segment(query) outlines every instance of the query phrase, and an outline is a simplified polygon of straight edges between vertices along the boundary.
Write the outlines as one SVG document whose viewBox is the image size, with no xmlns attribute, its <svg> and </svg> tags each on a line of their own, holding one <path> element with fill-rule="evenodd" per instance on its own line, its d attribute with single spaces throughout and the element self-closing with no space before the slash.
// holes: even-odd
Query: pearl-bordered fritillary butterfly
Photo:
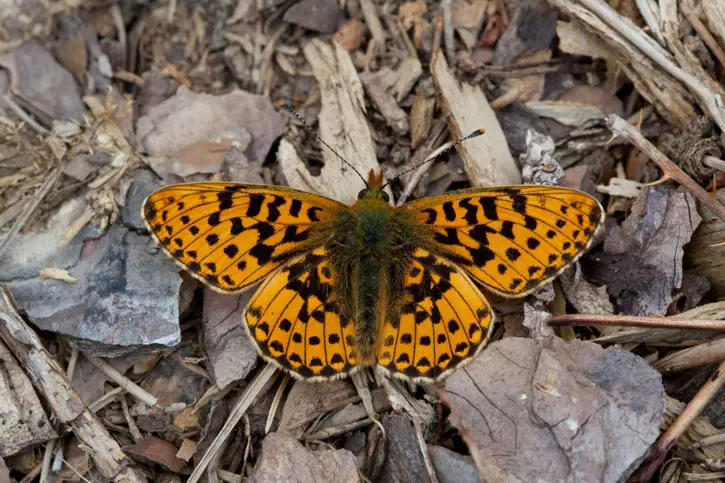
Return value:
<svg viewBox="0 0 725 483">
<path fill-rule="evenodd" d="M 159 189 L 145 200 L 141 211 L 148 228 L 163 250 L 200 281 L 219 292 L 233 294 L 262 281 L 245 310 L 243 324 L 261 356 L 298 378 L 319 381 L 343 377 L 365 367 L 375 367 L 395 377 L 420 382 L 438 381 L 477 355 L 485 346 L 493 329 L 493 310 L 475 282 L 504 297 L 523 297 L 557 276 L 585 252 L 603 222 L 604 212 L 599 202 L 588 194 L 562 187 L 529 185 L 467 189 L 420 199 L 396 208 L 388 203 L 381 176 L 371 172 L 367 186 L 351 206 L 321 196 L 284 187 L 222 182 L 178 184 Z"/>
</svg>

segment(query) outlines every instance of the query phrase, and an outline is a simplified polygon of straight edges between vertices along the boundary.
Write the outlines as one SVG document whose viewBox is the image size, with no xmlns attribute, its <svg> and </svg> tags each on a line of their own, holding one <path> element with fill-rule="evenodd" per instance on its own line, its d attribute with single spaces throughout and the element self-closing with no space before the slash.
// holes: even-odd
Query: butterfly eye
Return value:
<svg viewBox="0 0 725 483">
<path fill-rule="evenodd" d="M 389 197 L 388 193 L 383 191 L 384 192 L 381 192 L 382 199 L 386 202 L 389 202 Z"/>
<path fill-rule="evenodd" d="M 358 199 L 361 199 L 365 197 L 367 191 L 365 188 L 358 193 Z"/>
</svg>

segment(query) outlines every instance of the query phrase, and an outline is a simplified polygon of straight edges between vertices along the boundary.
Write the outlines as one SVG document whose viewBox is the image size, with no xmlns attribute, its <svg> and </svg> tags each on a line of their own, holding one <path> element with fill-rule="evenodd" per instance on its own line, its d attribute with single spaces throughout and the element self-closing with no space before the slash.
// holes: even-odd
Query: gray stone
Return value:
<svg viewBox="0 0 725 483">
<path fill-rule="evenodd" d="M 178 322 L 178 296 L 181 280 L 176 265 L 162 253 L 153 250 L 147 237 L 137 234 L 115 224 L 104 236 L 84 243 L 82 257 L 69 273 L 79 281 L 73 284 L 51 279 L 36 278 L 10 282 L 9 286 L 17 301 L 35 325 L 44 330 L 55 332 L 75 338 L 81 349 L 97 356 L 119 356 L 146 346 L 172 347 L 180 342 L 180 332 Z"/>
</svg>

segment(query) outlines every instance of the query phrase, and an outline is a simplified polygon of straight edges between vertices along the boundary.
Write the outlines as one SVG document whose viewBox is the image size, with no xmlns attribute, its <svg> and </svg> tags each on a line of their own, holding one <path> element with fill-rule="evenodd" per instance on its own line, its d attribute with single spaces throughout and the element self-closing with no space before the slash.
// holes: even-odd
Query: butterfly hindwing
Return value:
<svg viewBox="0 0 725 483">
<path fill-rule="evenodd" d="M 211 287 L 223 293 L 235 293 L 264 277 L 290 257 L 320 244 L 314 240 L 346 206 L 340 203 L 320 196 L 281 187 L 219 182 L 179 184 L 162 188 L 149 196 L 142 206 L 142 216 L 149 230 L 166 252 L 193 275 Z"/>
<path fill-rule="evenodd" d="M 266 359 L 278 365 L 298 378 L 313 380 L 325 380 L 346 376 L 356 368 L 357 349 L 355 339 L 355 323 L 342 317 L 335 289 L 336 276 L 329 262 L 328 254 L 325 248 L 317 248 L 304 255 L 295 257 L 271 274 L 259 288 L 249 303 L 244 316 L 247 329 L 259 352 Z"/>
<path fill-rule="evenodd" d="M 380 369 L 398 377 L 424 382 L 431 382 L 443 377 L 472 358 L 482 350 L 489 338 L 493 325 L 493 313 L 486 299 L 469 277 L 460 269 L 445 259 L 418 247 L 414 253 L 405 278 L 402 302 L 399 313 L 382 322 L 378 338 L 377 358 Z"/>
<path fill-rule="evenodd" d="M 468 189 L 413 201 L 402 208 L 412 210 L 416 222 L 430 227 L 431 242 L 436 252 L 462 267 L 468 274 L 491 290 L 503 296 L 514 297 L 526 295 L 555 277 L 587 249 L 604 220 L 604 212 L 598 201 L 585 193 L 563 187 L 530 185 L 508 187 Z"/>
</svg>

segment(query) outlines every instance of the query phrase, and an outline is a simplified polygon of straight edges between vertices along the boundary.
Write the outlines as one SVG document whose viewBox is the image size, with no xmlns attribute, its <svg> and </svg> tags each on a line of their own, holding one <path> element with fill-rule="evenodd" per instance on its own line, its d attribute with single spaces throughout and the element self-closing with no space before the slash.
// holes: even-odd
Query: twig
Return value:
<svg viewBox="0 0 725 483">
<path fill-rule="evenodd" d="M 140 401 L 151 407 L 157 406 L 158 399 L 134 383 L 107 362 L 99 358 L 83 353 L 84 357 L 102 372 L 126 391 Z"/>
<path fill-rule="evenodd" d="M 53 453 L 57 439 L 53 439 L 48 441 L 45 448 L 43 457 L 42 466 L 39 483 L 47 483 L 52 480 L 50 473 L 50 467 L 53 457 Z"/>
<path fill-rule="evenodd" d="M 640 13 L 653 34 L 662 46 L 666 46 L 666 43 L 660 28 L 659 10 L 657 9 L 657 5 L 651 0 L 635 0 L 635 1 Z"/>
<path fill-rule="evenodd" d="M 711 197 L 704 189 L 670 160 L 651 143 L 633 126 L 625 120 L 614 114 L 610 114 L 606 118 L 607 125 L 615 135 L 624 137 L 634 145 L 660 167 L 666 177 L 674 180 L 681 184 L 686 188 L 701 202 L 711 208 L 719 218 L 725 221 L 725 207 L 716 200 Z"/>
<path fill-rule="evenodd" d="M 709 113 L 720 129 L 725 131 L 725 106 L 721 97 L 717 95 L 701 80 L 677 66 L 666 52 L 653 40 L 634 24 L 623 17 L 602 0 L 580 0 L 578 1 L 619 33 L 653 61 L 672 76 L 686 85 L 699 100 L 701 107 Z"/>
<path fill-rule="evenodd" d="M 129 431 L 135 442 L 138 443 L 144 438 L 132 417 L 126 400 L 125 395 L 121 394 L 119 398 L 122 408 L 123 413 L 128 425 Z"/>
<path fill-rule="evenodd" d="M 275 396 L 269 409 L 268 416 L 265 426 L 265 434 L 268 434 L 274 422 L 274 419 L 285 390 L 290 382 L 290 376 L 286 373 L 284 377 L 278 386 Z"/>
<path fill-rule="evenodd" d="M 48 193 L 58 179 L 59 179 L 61 172 L 58 167 L 52 169 L 46 179 L 33 196 L 32 200 L 26 207 L 16 220 L 15 222 L 8 232 L 4 239 L 0 244 L 0 256 L 5 251 L 14 237 L 25 224 L 40 203 Z"/>
<path fill-rule="evenodd" d="M 725 385 L 725 361 L 718 368 L 716 372 L 702 387 L 679 416 L 660 437 L 650 450 L 647 461 L 642 465 L 638 471 L 629 481 L 638 482 L 651 481 L 654 475 L 664 461 L 665 456 L 675 444 L 678 438 L 684 434 L 687 429 Z"/>
<path fill-rule="evenodd" d="M 41 463 L 37 465 L 18 482 L 20 483 L 31 483 L 41 472 L 43 465 L 42 463 Z"/>
<path fill-rule="evenodd" d="M 438 119 L 433 126 L 424 144 L 418 148 L 412 157 L 410 163 L 413 166 L 420 164 L 418 168 L 413 171 L 408 180 L 403 192 L 397 201 L 395 206 L 400 206 L 404 204 L 413 192 L 415 188 L 433 163 L 425 161 L 438 152 L 444 147 L 437 149 L 436 148 L 444 138 L 446 123 L 444 119 Z M 402 178 L 401 181 L 406 181 Z"/>
<path fill-rule="evenodd" d="M 384 46 L 386 37 L 386 35 L 374 4 L 371 0 L 359 0 L 360 9 L 361 9 L 367 26 L 370 31 L 375 47 L 373 47 L 372 54 L 374 55 L 377 48 Z"/>
<path fill-rule="evenodd" d="M 76 366 L 79 354 L 79 351 L 76 346 L 71 346 L 71 353 L 66 371 L 68 379 L 72 381 Z"/>
<path fill-rule="evenodd" d="M 113 3 L 109 8 L 115 26 L 118 33 L 119 52 L 121 56 L 120 63 L 124 70 L 128 69 L 127 58 L 128 47 L 127 40 L 126 29 L 121 8 L 118 3 Z"/>
<path fill-rule="evenodd" d="M 242 418 L 251 404 L 256 398 L 267 383 L 276 373 L 276 368 L 271 364 L 266 364 L 262 370 L 249 385 L 232 410 L 227 420 L 204 455 L 199 461 L 197 465 L 188 479 L 186 483 L 196 483 L 205 472 L 206 468 L 213 460 L 224 443 L 234 428 Z"/>
<path fill-rule="evenodd" d="M 576 326 L 617 326 L 638 327 L 684 329 L 718 331 L 725 331 L 725 321 L 721 320 L 695 319 L 678 319 L 667 317 L 647 317 L 616 315 L 597 315 L 575 314 L 565 314 L 563 315 L 552 315 L 548 321 L 548 325 L 562 325 L 571 327 Z"/>
<path fill-rule="evenodd" d="M 27 113 L 7 94 L 3 94 L 2 97 L 3 100 L 11 109 L 17 115 L 25 122 L 39 133 L 43 135 L 49 135 L 50 131 L 41 125 L 37 122 Z"/>
</svg>

